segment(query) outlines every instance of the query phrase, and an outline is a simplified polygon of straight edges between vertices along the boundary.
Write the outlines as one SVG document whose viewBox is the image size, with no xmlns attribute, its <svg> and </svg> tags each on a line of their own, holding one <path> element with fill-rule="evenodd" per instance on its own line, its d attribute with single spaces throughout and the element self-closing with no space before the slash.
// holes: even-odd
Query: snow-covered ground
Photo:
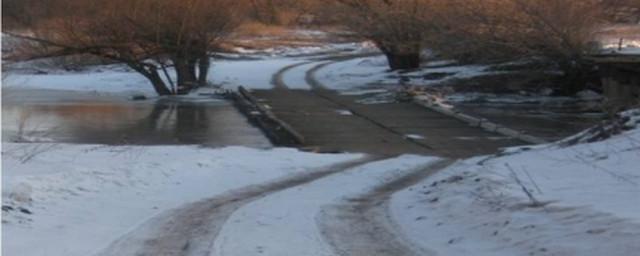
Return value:
<svg viewBox="0 0 640 256">
<path fill-rule="evenodd" d="M 21 89 L 38 89 L 65 90 L 89 92 L 112 93 L 116 92 L 121 93 L 152 95 L 154 94 L 153 88 L 146 78 L 120 65 L 108 65 L 81 71 L 66 72 L 64 71 L 47 69 L 47 73 L 20 72 L 4 71 L 8 75 L 2 84 L 2 88 Z"/>
<path fill-rule="evenodd" d="M 227 222 L 217 240 L 213 255 L 271 255 L 275 256 L 292 255 L 306 255 L 310 256 L 323 255 L 336 255 L 334 250 L 323 235 L 317 223 L 317 219 L 323 207 L 342 201 L 346 198 L 368 192 L 371 188 L 402 176 L 418 168 L 423 168 L 427 165 L 432 163 L 438 158 L 407 155 L 395 158 L 372 162 L 314 182 L 307 185 L 288 189 L 252 203 L 235 212 Z"/>
<path fill-rule="evenodd" d="M 427 86 L 433 84 L 442 83 L 452 79 L 460 79 L 495 73 L 488 70 L 489 66 L 476 65 L 456 66 L 439 66 L 443 64 L 452 64 L 448 62 L 436 61 L 432 63 L 427 63 L 420 69 L 415 71 L 402 73 L 395 71 L 390 71 L 386 59 L 382 54 L 378 56 L 358 58 L 329 65 L 317 72 L 316 78 L 324 85 L 331 89 L 346 91 L 374 86 L 374 87 L 397 86 L 398 84 Z M 441 77 L 429 80 L 424 77 L 435 74 L 446 74 Z"/>
<path fill-rule="evenodd" d="M 125 93 L 133 95 L 145 95 L 149 98 L 155 94 L 149 81 L 143 76 L 120 65 L 108 65 L 80 71 L 73 71 L 67 72 L 59 70 L 49 70 L 45 73 L 21 72 L 9 72 L 9 76 L 3 82 L 3 88 L 20 89 L 41 89 L 78 91 L 102 93 Z M 274 58 L 239 60 L 222 60 L 213 62 L 210 72 L 210 81 L 227 89 L 235 89 L 239 86 L 257 89 L 271 89 L 271 76 L 282 68 L 303 61 L 295 58 L 274 57 Z"/>
<path fill-rule="evenodd" d="M 2 87 L 16 89 L 41 89 L 78 91 L 102 93 L 124 93 L 132 95 L 145 95 L 149 98 L 155 94 L 151 85 L 147 79 L 123 65 L 119 64 L 87 67 L 79 71 L 68 71 L 51 66 L 47 61 L 34 61 L 30 62 L 11 64 L 5 72 L 9 75 L 3 80 Z M 272 88 L 272 75 L 288 65 L 305 62 L 312 58 L 329 54 L 357 53 L 370 50 L 370 45 L 358 43 L 344 43 L 340 44 L 330 44 L 323 46 L 301 47 L 278 47 L 258 50 L 236 49 L 238 53 L 232 54 L 219 54 L 225 58 L 213 58 L 209 79 L 213 84 L 232 90 L 240 86 L 256 89 L 267 89 Z M 304 76 L 305 69 L 300 69 L 294 76 Z M 172 78 L 175 82 L 175 75 L 173 70 L 169 69 Z M 303 83 L 294 83 L 298 85 L 304 87 Z"/>
<path fill-rule="evenodd" d="M 254 60 L 248 60 L 215 62 L 211 71 L 211 80 L 215 83 L 229 89 L 235 89 L 240 86 L 255 89 L 269 89 L 273 87 L 271 83 L 272 75 L 282 68 L 292 64 L 300 63 L 301 61 L 296 59 L 282 58 L 274 58 L 276 59 Z"/>
<path fill-rule="evenodd" d="M 405 84 L 410 85 L 428 85 L 445 82 L 452 79 L 466 78 L 495 72 L 489 71 L 487 66 L 470 65 L 458 66 L 449 61 L 437 61 L 429 63 L 419 70 L 403 73 L 389 71 L 385 56 L 360 57 L 349 60 L 332 62 L 320 58 L 343 56 L 350 54 L 373 53 L 377 51 L 369 42 L 360 43 L 341 43 L 316 46 L 290 47 L 277 47 L 262 49 L 235 48 L 236 53 L 219 53 L 213 58 L 209 76 L 209 82 L 227 89 L 235 90 L 240 86 L 252 89 L 269 89 L 273 87 L 273 75 L 290 65 L 308 63 L 291 69 L 283 74 L 283 80 L 291 89 L 311 89 L 305 79 L 308 71 L 319 65 L 328 64 L 316 73 L 317 80 L 328 88 L 344 91 L 356 91 L 389 85 Z M 97 93 L 122 93 L 130 95 L 144 95 L 151 98 L 156 95 L 147 79 L 121 64 L 85 67 L 80 70 L 70 71 L 57 68 L 47 60 L 11 64 L 7 70 L 8 76 L 3 82 L 3 88 L 22 89 L 40 89 L 78 91 Z M 170 75 L 175 82 L 175 72 L 169 68 Z M 430 79 L 424 78 L 432 75 L 436 77 Z"/>
<path fill-rule="evenodd" d="M 293 149 L 262 150 L 240 147 L 210 149 L 193 146 L 156 146 L 152 147 L 49 144 L 18 144 L 4 143 L 2 150 L 3 255 L 90 255 L 157 214 L 188 203 L 215 196 L 233 189 L 258 184 L 296 174 L 311 172 L 321 167 L 359 158 L 358 154 L 326 155 L 300 152 Z"/>
<path fill-rule="evenodd" d="M 320 64 L 319 63 L 311 62 L 312 63 L 304 64 L 300 65 L 291 69 L 283 75 L 283 81 L 287 86 L 288 88 L 293 89 L 304 89 L 306 90 L 311 89 L 311 86 L 307 83 L 306 78 L 307 73 L 306 72 L 315 66 Z"/>
<path fill-rule="evenodd" d="M 507 156 L 479 157 L 460 161 L 430 178 L 393 196 L 391 204 L 392 214 L 400 227 L 415 244 L 435 251 L 443 255 L 634 255 L 639 251 L 640 229 L 640 170 L 637 166 L 640 158 L 640 110 L 625 113 L 631 118 L 623 125 L 627 128 L 636 128 L 597 142 L 567 145 L 568 141 L 525 149 L 513 149 Z M 589 140 L 600 135 L 581 134 Z M 527 196 L 525 188 L 532 197 Z"/>
</svg>

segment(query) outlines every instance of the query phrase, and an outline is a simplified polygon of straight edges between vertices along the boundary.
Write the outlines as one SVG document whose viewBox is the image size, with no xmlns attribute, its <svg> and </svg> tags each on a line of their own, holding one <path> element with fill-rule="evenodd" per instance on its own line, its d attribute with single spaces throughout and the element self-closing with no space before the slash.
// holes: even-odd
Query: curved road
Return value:
<svg viewBox="0 0 640 256">
<path fill-rule="evenodd" d="M 102 256 L 118 256 L 122 255 L 151 256 L 161 255 L 165 256 L 182 255 L 209 255 L 219 232 L 231 214 L 244 205 L 278 191 L 297 186 L 343 171 L 376 159 L 375 157 L 367 157 L 357 161 L 349 162 L 311 173 L 298 175 L 270 183 L 247 187 L 242 189 L 232 191 L 220 196 L 189 204 L 177 209 L 158 215 L 114 242 L 96 255 Z"/>
<path fill-rule="evenodd" d="M 97 255 L 104 256 L 129 255 L 145 256 L 160 255 L 216 255 L 214 251 L 219 234 L 232 215 L 240 209 L 257 200 L 269 197 L 278 192 L 297 187 L 303 187 L 309 183 L 329 177 L 340 180 L 339 173 L 382 159 L 382 157 L 372 156 L 309 173 L 297 175 L 269 183 L 247 187 L 229 192 L 216 197 L 188 204 L 180 208 L 165 212 L 152 218 L 100 251 Z M 406 241 L 397 230 L 388 213 L 388 203 L 392 194 L 417 182 L 449 164 L 449 160 L 442 160 L 433 164 L 413 170 L 402 176 L 390 181 L 386 181 L 362 195 L 323 206 L 316 217 L 317 224 L 321 232 L 320 236 L 331 246 L 334 255 L 370 255 L 391 256 L 414 255 L 431 255 L 429 251 L 415 247 Z M 272 81 L 275 89 L 287 89 L 283 76 L 287 72 L 297 67 L 317 62 L 319 63 L 306 72 L 307 81 L 314 90 L 324 90 L 323 86 L 313 77 L 316 71 L 336 62 L 376 55 L 371 53 L 350 55 L 330 56 L 296 64 L 285 67 L 273 75 Z M 389 169 L 388 173 L 395 172 Z"/>
</svg>

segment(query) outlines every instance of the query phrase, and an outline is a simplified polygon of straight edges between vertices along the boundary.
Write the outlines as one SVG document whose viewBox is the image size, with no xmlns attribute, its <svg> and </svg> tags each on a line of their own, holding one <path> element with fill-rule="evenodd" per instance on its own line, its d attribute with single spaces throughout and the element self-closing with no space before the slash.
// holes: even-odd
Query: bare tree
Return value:
<svg viewBox="0 0 640 256">
<path fill-rule="evenodd" d="M 9 34 L 32 42 L 26 51 L 21 51 L 21 56 L 29 59 L 80 54 L 89 54 L 123 63 L 144 76 L 149 80 L 159 95 L 182 94 L 206 83 L 210 62 L 208 53 L 222 37 L 226 36 L 237 24 L 242 2 L 231 0 L 95 0 L 91 1 L 69 0 L 60 2 L 58 8 L 65 9 L 65 15 L 48 20 L 44 23 L 29 27 L 29 33 L 8 32 Z M 167 67 L 174 67 L 177 78 L 175 84 L 167 71 Z"/>
<path fill-rule="evenodd" d="M 374 42 L 381 51 L 386 55 L 391 69 L 409 69 L 418 68 L 420 64 L 420 55 L 425 37 L 431 30 L 428 20 L 430 1 L 426 0 L 335 0 L 344 7 L 342 15 L 343 23 L 353 31 L 361 36 Z"/>
</svg>

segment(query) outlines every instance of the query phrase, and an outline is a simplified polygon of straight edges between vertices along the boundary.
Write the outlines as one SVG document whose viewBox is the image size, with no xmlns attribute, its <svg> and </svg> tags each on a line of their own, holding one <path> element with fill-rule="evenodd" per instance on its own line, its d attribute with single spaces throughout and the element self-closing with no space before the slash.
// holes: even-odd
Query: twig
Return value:
<svg viewBox="0 0 640 256">
<path fill-rule="evenodd" d="M 522 190 L 527 196 L 531 202 L 531 207 L 539 207 L 543 205 L 540 201 L 538 201 L 520 179 L 517 174 L 511 166 L 507 163 L 505 165 L 507 168 L 511 173 L 516 182 L 522 189 Z"/>
<path fill-rule="evenodd" d="M 538 192 L 539 194 L 543 194 L 542 190 L 540 188 L 530 174 L 527 170 L 523 168 L 523 173 L 524 171 L 530 181 L 534 186 Z"/>
</svg>

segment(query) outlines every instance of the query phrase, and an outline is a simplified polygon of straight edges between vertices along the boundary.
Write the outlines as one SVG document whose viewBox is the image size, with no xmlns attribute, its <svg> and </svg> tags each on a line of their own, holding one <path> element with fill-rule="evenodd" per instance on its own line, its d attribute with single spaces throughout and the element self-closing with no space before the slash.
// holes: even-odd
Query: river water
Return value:
<svg viewBox="0 0 640 256">
<path fill-rule="evenodd" d="M 91 144 L 128 145 L 199 145 L 214 147 L 237 145 L 265 148 L 272 146 L 260 130 L 250 125 L 244 116 L 236 110 L 229 101 L 211 96 L 187 97 L 170 97 L 135 101 L 129 100 L 126 95 L 47 90 L 3 90 L 2 115 L 2 141 L 7 142 L 45 142 Z"/>
</svg>

